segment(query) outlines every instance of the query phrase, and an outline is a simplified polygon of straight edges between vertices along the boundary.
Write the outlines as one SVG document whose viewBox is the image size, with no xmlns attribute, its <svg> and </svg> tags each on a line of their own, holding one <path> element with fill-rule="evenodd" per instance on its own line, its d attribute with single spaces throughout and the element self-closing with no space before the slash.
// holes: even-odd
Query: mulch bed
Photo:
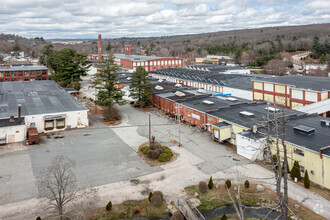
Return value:
<svg viewBox="0 0 330 220">
<path fill-rule="evenodd" d="M 101 119 L 104 124 L 108 126 L 116 126 L 120 124 L 121 124 L 121 120 L 109 121 L 105 118 L 103 118 Z"/>
<path fill-rule="evenodd" d="M 142 158 L 146 163 L 152 167 L 156 166 L 160 166 L 168 163 L 174 160 L 176 157 L 177 156 L 176 153 L 171 150 L 173 154 L 172 158 L 169 161 L 165 162 L 160 162 L 157 160 L 151 159 L 146 156 L 148 155 L 144 155 L 140 150 L 143 146 L 148 146 L 149 143 L 147 142 L 142 144 L 141 144 L 138 149 L 138 153 L 137 151 L 138 156 Z"/>
<path fill-rule="evenodd" d="M 135 108 L 143 111 L 148 112 L 152 110 L 154 109 L 150 106 L 144 107 L 145 108 L 141 107 L 137 107 L 133 105 L 135 104 L 131 104 L 131 106 Z"/>
</svg>

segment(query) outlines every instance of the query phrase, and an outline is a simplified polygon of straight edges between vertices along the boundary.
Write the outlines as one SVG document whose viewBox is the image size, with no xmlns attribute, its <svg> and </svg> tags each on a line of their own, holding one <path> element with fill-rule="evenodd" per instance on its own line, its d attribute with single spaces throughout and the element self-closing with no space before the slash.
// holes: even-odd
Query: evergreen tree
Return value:
<svg viewBox="0 0 330 220">
<path fill-rule="evenodd" d="M 319 61 L 321 63 L 325 63 L 326 61 L 326 55 L 324 53 L 320 56 Z"/>
<path fill-rule="evenodd" d="M 87 60 L 87 54 L 82 53 L 78 53 L 73 49 L 65 48 L 59 51 L 54 51 L 50 53 L 48 60 L 48 64 L 50 68 L 54 71 L 52 78 L 54 81 L 63 83 L 65 86 L 69 84 L 77 81 L 81 81 L 81 76 L 85 76 L 90 66 L 91 66 L 90 61 Z"/>
<path fill-rule="evenodd" d="M 301 179 L 300 168 L 299 162 L 297 161 L 295 161 L 291 171 L 291 177 L 292 179 L 297 178 L 299 180 Z"/>
<path fill-rule="evenodd" d="M 213 183 L 212 176 L 211 176 L 208 183 L 208 187 L 209 189 L 213 189 L 214 185 Z"/>
<path fill-rule="evenodd" d="M 132 82 L 130 86 L 130 96 L 135 99 L 138 99 L 138 104 L 142 106 L 147 106 L 150 100 L 150 95 L 152 90 L 151 87 L 151 83 L 147 80 L 148 75 L 147 71 L 141 66 L 139 66 L 132 76 Z"/>
<path fill-rule="evenodd" d="M 106 48 L 106 51 L 110 52 L 112 48 L 111 44 L 110 43 L 109 41 Z"/>
<path fill-rule="evenodd" d="M 48 44 L 43 47 L 41 55 L 39 59 L 40 64 L 47 66 L 49 68 L 50 68 L 49 63 L 49 58 L 52 52 L 53 52 L 53 47 L 55 47 L 51 44 Z"/>
<path fill-rule="evenodd" d="M 92 87 L 98 90 L 96 104 L 97 104 L 104 107 L 110 107 L 116 104 L 122 105 L 126 103 L 124 102 L 123 97 L 124 93 L 117 87 L 117 83 L 118 79 L 116 73 L 120 70 L 118 65 L 114 63 L 114 56 L 109 54 L 109 56 L 104 60 L 96 67 L 100 70 L 94 75 L 95 79 L 92 84 Z"/>
<path fill-rule="evenodd" d="M 304 184 L 305 188 L 310 188 L 310 183 L 309 176 L 307 171 L 306 169 L 304 176 Z"/>
</svg>

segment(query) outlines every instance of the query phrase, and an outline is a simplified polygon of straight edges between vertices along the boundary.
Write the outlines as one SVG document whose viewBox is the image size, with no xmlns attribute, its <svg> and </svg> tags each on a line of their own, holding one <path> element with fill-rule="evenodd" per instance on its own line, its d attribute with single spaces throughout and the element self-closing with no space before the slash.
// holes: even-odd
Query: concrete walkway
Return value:
<svg viewBox="0 0 330 220">
<path fill-rule="evenodd" d="M 224 183 L 226 179 L 232 179 L 234 183 L 239 181 L 244 182 L 247 178 L 251 182 L 263 184 L 271 188 L 275 189 L 273 173 L 266 169 L 236 155 L 219 144 L 213 142 L 207 132 L 199 132 L 197 129 L 186 126 L 181 127 L 182 135 L 182 141 L 183 147 L 174 146 L 171 142 L 174 138 L 177 138 L 177 124 L 156 112 L 152 112 L 152 134 L 156 136 L 156 140 L 160 140 L 167 145 L 178 155 L 177 159 L 165 165 L 161 166 L 161 171 L 137 177 L 137 178 L 112 183 L 92 188 L 96 195 L 94 201 L 96 207 L 101 207 L 106 205 L 109 200 L 115 203 L 120 203 L 129 200 L 142 200 L 148 196 L 149 191 L 161 190 L 164 194 L 167 202 L 174 201 L 180 196 L 185 196 L 183 189 L 188 186 L 197 184 L 201 181 L 207 181 L 212 174 L 215 184 Z M 134 150 L 137 151 L 137 146 L 146 141 L 148 136 L 147 113 L 141 112 L 127 105 L 119 108 L 123 114 L 123 123 L 117 127 L 109 128 L 121 139 Z M 42 217 L 47 217 L 50 211 L 44 209 L 45 200 L 39 199 L 31 199 L 27 200 L 0 206 L 0 219 L 32 219 L 39 215 Z M 301 203 L 326 219 L 330 219 L 330 202 L 318 195 L 295 184 L 290 182 L 289 187 L 289 197 Z"/>
</svg>

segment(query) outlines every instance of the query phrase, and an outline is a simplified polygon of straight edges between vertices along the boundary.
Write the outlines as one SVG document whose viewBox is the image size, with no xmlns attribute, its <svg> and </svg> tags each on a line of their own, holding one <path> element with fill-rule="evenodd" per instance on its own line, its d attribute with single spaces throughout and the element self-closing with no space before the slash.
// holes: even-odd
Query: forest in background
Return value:
<svg viewBox="0 0 330 220">
<path fill-rule="evenodd" d="M 298 26 L 270 27 L 240 30 L 224 31 L 199 34 L 168 36 L 140 38 L 128 38 L 102 39 L 102 45 L 103 53 L 123 53 L 124 45 L 128 44 L 132 45 L 132 53 L 149 55 L 182 57 L 191 62 L 195 57 L 203 57 L 207 55 L 228 55 L 234 57 L 239 63 L 256 66 L 261 66 L 267 63 L 269 60 L 281 58 L 281 52 L 291 52 L 311 50 L 313 51 L 312 57 L 317 59 L 322 56 L 322 59 L 329 60 L 330 48 L 329 44 L 330 40 L 330 23 L 325 24 L 318 24 Z M 27 56 L 38 57 L 41 55 L 42 49 L 45 45 L 51 43 L 40 37 L 29 39 L 15 35 L 0 34 L 0 53 L 9 53 L 12 51 L 24 51 Z M 55 51 L 65 48 L 71 48 L 76 50 L 80 53 L 97 53 L 97 35 L 94 40 L 85 40 L 80 44 L 73 44 L 53 43 Z M 13 40 L 16 42 L 9 42 L 6 40 Z"/>
</svg>

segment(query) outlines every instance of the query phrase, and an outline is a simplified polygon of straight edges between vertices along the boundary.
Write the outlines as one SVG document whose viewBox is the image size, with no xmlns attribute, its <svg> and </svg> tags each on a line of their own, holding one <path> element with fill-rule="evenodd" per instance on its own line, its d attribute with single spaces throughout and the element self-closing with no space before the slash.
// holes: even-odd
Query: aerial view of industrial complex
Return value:
<svg viewBox="0 0 330 220">
<path fill-rule="evenodd" d="M 45 1 L 33 0 L 29 2 L 14 0 L 0 4 L 0 220 L 47 219 L 48 220 L 165 219 L 170 220 L 243 219 L 330 219 L 330 1 L 324 1 L 213 1 L 152 1 L 144 0 L 130 1 Z"/>
</svg>

